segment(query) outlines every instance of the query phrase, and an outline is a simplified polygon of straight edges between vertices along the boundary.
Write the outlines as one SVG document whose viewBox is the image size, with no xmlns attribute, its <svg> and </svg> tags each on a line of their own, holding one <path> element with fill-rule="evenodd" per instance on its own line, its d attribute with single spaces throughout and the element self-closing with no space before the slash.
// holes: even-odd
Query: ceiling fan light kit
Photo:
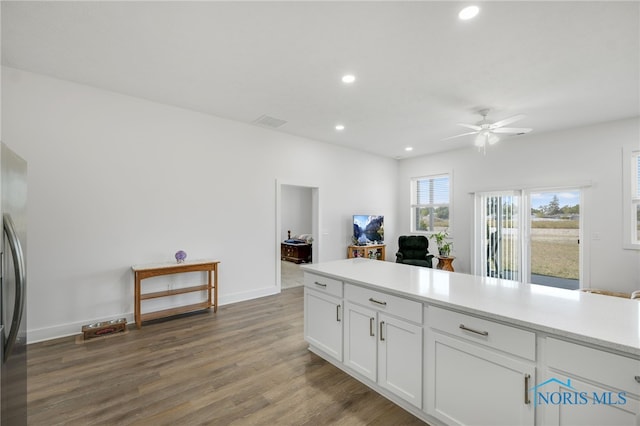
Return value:
<svg viewBox="0 0 640 426">
<path fill-rule="evenodd" d="M 519 120 L 525 118 L 525 114 L 520 114 L 492 123 L 487 120 L 488 110 L 482 110 L 478 112 L 482 115 L 482 120 L 476 124 L 458 123 L 458 125 L 467 128 L 472 129 L 473 131 L 446 138 L 442 140 L 447 140 L 469 135 L 476 135 L 473 144 L 479 148 L 486 148 L 486 145 L 493 145 L 500 141 L 500 137 L 496 134 L 512 134 L 521 135 L 533 130 L 530 128 L 506 128 L 505 126 Z"/>
</svg>

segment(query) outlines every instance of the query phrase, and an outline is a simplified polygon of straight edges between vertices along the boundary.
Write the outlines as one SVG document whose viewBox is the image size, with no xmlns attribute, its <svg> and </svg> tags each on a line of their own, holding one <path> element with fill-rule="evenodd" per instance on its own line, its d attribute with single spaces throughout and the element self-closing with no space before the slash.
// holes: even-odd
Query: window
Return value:
<svg viewBox="0 0 640 426">
<path fill-rule="evenodd" d="M 624 208 L 625 236 L 624 247 L 630 249 L 636 249 L 640 250 L 640 150 L 624 149 L 624 156 L 623 172 L 624 180 L 623 184 L 624 192 Z"/>
<path fill-rule="evenodd" d="M 633 232 L 634 237 L 634 243 L 640 244 L 640 152 L 635 152 L 633 156 L 633 162 L 632 185 L 633 185 L 632 202 L 633 206 L 632 209 L 635 214 L 633 216 L 633 228 L 636 232 Z"/>
<path fill-rule="evenodd" d="M 411 232 L 436 232 L 444 230 L 450 227 L 450 178 L 449 174 L 436 175 L 411 179 Z"/>
</svg>

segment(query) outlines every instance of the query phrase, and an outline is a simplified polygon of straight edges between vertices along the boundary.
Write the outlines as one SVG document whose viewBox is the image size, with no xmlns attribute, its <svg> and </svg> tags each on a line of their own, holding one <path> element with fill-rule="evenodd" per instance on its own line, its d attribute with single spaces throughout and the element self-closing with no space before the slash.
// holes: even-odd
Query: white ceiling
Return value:
<svg viewBox="0 0 640 426">
<path fill-rule="evenodd" d="M 442 142 L 443 138 L 465 132 L 458 122 L 474 123 L 480 120 L 477 110 L 490 107 L 489 119 L 496 121 L 522 112 L 527 117 L 513 126 L 532 128 L 533 134 L 640 115 L 640 2 L 574 2 L 537 1 L 477 2 L 482 11 L 473 21 L 459 21 L 456 13 L 469 2 L 448 1 L 402 2 L 265 2 L 149 2 L 2 2 L 2 65 L 9 66 L 248 123 L 264 115 L 287 121 L 278 131 L 397 158 L 474 146 L 472 136 Z M 339 80 L 347 71 L 358 76 L 354 85 L 346 86 Z M 504 137 L 502 143 L 528 139 L 529 135 Z M 347 126 L 341 133 L 333 130 L 337 122 Z M 411 153 L 404 152 L 407 145 L 415 147 Z"/>
</svg>

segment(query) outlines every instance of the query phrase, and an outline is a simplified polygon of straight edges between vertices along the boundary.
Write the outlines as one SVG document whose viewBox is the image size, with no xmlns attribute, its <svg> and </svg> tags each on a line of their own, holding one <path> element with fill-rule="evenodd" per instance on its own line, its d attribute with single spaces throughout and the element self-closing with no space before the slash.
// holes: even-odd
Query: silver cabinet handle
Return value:
<svg viewBox="0 0 640 426">
<path fill-rule="evenodd" d="M 380 341 L 385 341 L 385 338 L 383 336 L 383 328 L 385 323 L 386 322 L 382 321 L 380 323 L 380 331 L 379 335 L 380 337 Z"/>
<path fill-rule="evenodd" d="M 374 325 L 375 319 L 376 318 L 372 317 L 370 319 L 370 336 L 375 336 L 374 331 Z"/>
<path fill-rule="evenodd" d="M 488 336 L 490 334 L 486 331 L 480 331 L 470 328 L 466 327 L 464 324 L 460 324 L 459 327 L 460 329 L 477 334 L 484 336 Z"/>
<path fill-rule="evenodd" d="M 317 281 L 315 281 L 314 284 L 315 284 L 322 287 L 327 287 L 327 284 L 322 283 Z"/>
<path fill-rule="evenodd" d="M 386 306 L 387 304 L 387 303 L 383 301 L 379 301 L 373 298 L 369 298 L 369 301 L 373 303 L 380 304 L 378 305 Z"/>
<path fill-rule="evenodd" d="M 337 305 L 336 308 L 336 321 L 339 322 L 341 321 L 340 315 L 341 305 Z"/>
<path fill-rule="evenodd" d="M 530 374 L 525 374 L 524 379 L 524 401 L 525 405 L 526 405 L 530 404 L 529 391 L 529 386 L 530 378 L 531 378 Z"/>
</svg>

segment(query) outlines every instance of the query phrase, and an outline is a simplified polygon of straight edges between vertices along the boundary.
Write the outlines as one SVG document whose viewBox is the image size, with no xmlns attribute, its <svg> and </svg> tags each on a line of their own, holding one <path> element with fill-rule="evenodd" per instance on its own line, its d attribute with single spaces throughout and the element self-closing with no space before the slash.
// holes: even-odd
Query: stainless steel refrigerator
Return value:
<svg viewBox="0 0 640 426">
<path fill-rule="evenodd" d="M 26 237 L 27 230 L 26 215 L 27 185 L 27 163 L 2 142 L 0 150 L 0 175 L 1 207 L 3 222 L 0 280 L 1 284 L 0 299 L 0 317 L 2 330 L 0 339 L 2 364 L 0 371 L 0 396 L 1 426 L 26 425 L 27 415 L 26 394 L 27 390 L 26 361 L 27 350 L 26 341 Z"/>
</svg>

